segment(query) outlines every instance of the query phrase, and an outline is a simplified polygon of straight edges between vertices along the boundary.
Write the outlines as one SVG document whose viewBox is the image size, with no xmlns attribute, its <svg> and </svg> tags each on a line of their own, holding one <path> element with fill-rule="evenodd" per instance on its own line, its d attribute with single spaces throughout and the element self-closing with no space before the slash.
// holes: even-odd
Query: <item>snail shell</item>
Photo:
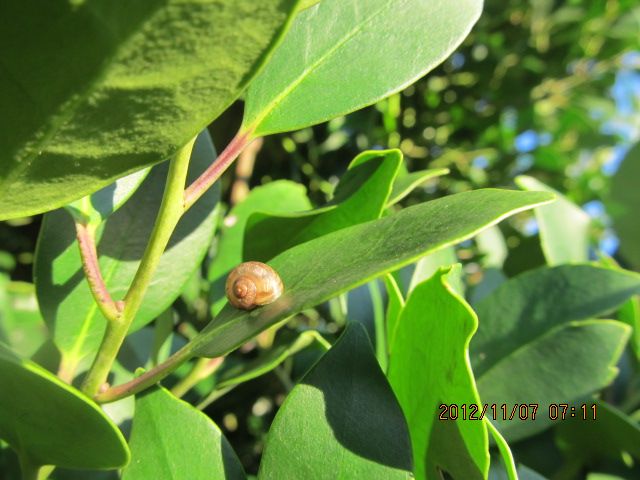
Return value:
<svg viewBox="0 0 640 480">
<path fill-rule="evenodd" d="M 250 310 L 260 306 L 274 302 L 283 292 L 283 283 L 276 271 L 264 263 L 253 261 L 240 264 L 232 270 L 227 278 L 225 289 L 228 300 L 234 307 L 245 310 Z"/>
</svg>

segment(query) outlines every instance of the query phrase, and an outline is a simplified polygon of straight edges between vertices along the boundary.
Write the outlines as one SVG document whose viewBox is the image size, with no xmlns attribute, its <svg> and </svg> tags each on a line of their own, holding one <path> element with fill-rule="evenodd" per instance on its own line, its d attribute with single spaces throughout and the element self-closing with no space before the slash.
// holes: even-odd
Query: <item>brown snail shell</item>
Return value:
<svg viewBox="0 0 640 480">
<path fill-rule="evenodd" d="M 260 262 L 251 261 L 240 264 L 232 270 L 227 278 L 225 287 L 226 295 L 229 301 L 234 307 L 245 310 L 250 310 L 262 305 L 266 305 L 275 301 L 283 293 L 283 283 L 276 271 L 268 265 Z"/>
</svg>

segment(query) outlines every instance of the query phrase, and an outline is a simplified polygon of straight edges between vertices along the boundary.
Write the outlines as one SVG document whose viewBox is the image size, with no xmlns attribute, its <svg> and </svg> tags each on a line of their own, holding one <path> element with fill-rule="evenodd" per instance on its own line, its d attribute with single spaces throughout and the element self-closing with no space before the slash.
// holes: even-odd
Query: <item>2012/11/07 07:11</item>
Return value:
<svg viewBox="0 0 640 480">
<path fill-rule="evenodd" d="M 443 421 L 450 420 L 481 420 L 486 417 L 492 420 L 508 420 L 535 421 L 540 407 L 538 403 L 522 404 L 516 403 L 512 405 L 494 403 L 481 405 L 473 404 L 439 404 L 439 420 Z M 571 418 L 586 420 L 596 420 L 597 414 L 597 404 L 583 404 L 576 406 L 565 403 L 549 404 L 547 417 L 552 420 L 563 420 Z"/>
</svg>

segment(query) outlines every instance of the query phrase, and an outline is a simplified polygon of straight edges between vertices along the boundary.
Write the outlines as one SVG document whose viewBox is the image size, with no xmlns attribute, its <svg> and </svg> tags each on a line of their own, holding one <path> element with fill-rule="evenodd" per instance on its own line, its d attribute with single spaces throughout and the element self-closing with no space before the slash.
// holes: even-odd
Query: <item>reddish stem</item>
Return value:
<svg viewBox="0 0 640 480">
<path fill-rule="evenodd" d="M 78 222 L 75 223 L 78 244 L 84 272 L 89 284 L 90 290 L 99 308 L 108 320 L 112 320 L 116 318 L 120 315 L 121 307 L 120 302 L 114 302 L 109 293 L 100 270 L 95 241 L 95 230 L 88 225 Z"/>
<path fill-rule="evenodd" d="M 172 355 L 167 360 L 130 381 L 125 383 L 108 389 L 95 395 L 94 400 L 99 403 L 109 403 L 142 391 L 154 385 L 166 377 L 182 364 L 193 356 L 188 348 L 183 348 Z"/>
<path fill-rule="evenodd" d="M 245 147 L 254 139 L 251 135 L 251 130 L 238 133 L 210 166 L 185 190 L 184 199 L 184 211 L 188 210 L 215 182 L 234 161 Z"/>
</svg>

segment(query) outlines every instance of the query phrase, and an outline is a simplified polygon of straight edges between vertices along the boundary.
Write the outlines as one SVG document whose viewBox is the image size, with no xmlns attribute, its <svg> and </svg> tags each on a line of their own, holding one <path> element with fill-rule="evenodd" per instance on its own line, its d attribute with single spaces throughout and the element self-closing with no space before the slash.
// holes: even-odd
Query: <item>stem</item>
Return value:
<svg viewBox="0 0 640 480">
<path fill-rule="evenodd" d="M 184 211 L 188 210 L 215 182 L 233 162 L 245 147 L 250 144 L 253 139 L 251 131 L 238 132 L 238 133 L 210 166 L 188 187 L 184 193 Z"/>
<path fill-rule="evenodd" d="M 151 236 L 138 269 L 130 287 L 124 299 L 124 306 L 119 316 L 109 322 L 98 353 L 83 384 L 83 391 L 89 396 L 94 397 L 106 381 L 114 361 L 128 331 L 139 309 L 155 270 L 175 228 L 184 211 L 182 200 L 191 153 L 195 138 L 177 152 L 171 161 L 164 194 Z"/>
<path fill-rule="evenodd" d="M 217 357 L 213 358 L 199 358 L 189 373 L 171 389 L 172 393 L 177 397 L 181 397 L 203 380 L 214 373 L 222 364 L 225 357 Z"/>
<path fill-rule="evenodd" d="M 119 316 L 120 312 L 116 303 L 114 302 L 109 293 L 101 272 L 97 254 L 95 238 L 95 227 L 76 221 L 75 223 L 77 239 L 84 272 L 88 282 L 91 293 L 99 309 L 108 320 L 114 320 Z"/>
<path fill-rule="evenodd" d="M 183 363 L 194 357 L 187 345 L 172 355 L 167 360 L 141 375 L 126 383 L 110 388 L 105 391 L 94 396 L 94 399 L 99 403 L 109 403 L 137 393 L 154 385 L 169 375 Z"/>
</svg>

